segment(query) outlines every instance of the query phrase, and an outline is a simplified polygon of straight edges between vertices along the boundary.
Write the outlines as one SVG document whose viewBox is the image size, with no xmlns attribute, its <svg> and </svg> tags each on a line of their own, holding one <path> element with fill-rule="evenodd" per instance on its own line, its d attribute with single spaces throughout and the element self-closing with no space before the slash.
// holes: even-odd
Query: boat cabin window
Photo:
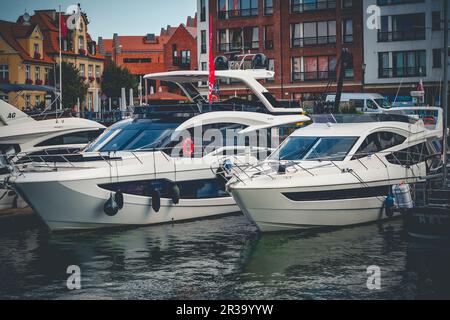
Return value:
<svg viewBox="0 0 450 320">
<path fill-rule="evenodd" d="M 174 182 L 164 179 L 159 180 L 145 180 L 99 185 L 100 188 L 115 192 L 120 191 L 127 194 L 145 197 L 151 197 L 153 190 L 157 190 L 160 192 L 161 198 L 170 199 L 172 196 L 172 189 L 175 184 L 180 188 L 180 199 L 204 199 L 229 197 L 229 195 L 220 185 L 216 179 L 215 179 L 180 181 Z"/>
<path fill-rule="evenodd" d="M 103 131 L 103 128 L 98 130 L 83 131 L 72 133 L 66 134 L 51 138 L 40 143 L 34 146 L 37 147 L 44 147 L 60 145 L 81 144 L 87 144 L 97 138 Z"/>
<path fill-rule="evenodd" d="M 391 132 L 385 131 L 381 131 L 383 132 L 378 132 L 371 134 L 365 139 L 352 159 L 353 160 L 359 159 L 375 153 L 380 152 L 401 144 L 407 139 L 401 135 Z"/>
<path fill-rule="evenodd" d="M 371 100 L 367 100 L 366 103 L 367 108 L 370 109 L 374 110 L 378 109 L 377 103 L 376 105 L 375 102 Z"/>
<path fill-rule="evenodd" d="M 293 161 L 297 160 L 312 161 L 325 161 L 329 160 L 336 161 L 343 161 L 359 138 L 357 137 L 297 137 L 289 137 L 269 158 L 271 160 L 280 160 Z"/>
<path fill-rule="evenodd" d="M 417 164 L 426 161 L 431 153 L 428 149 L 426 143 L 421 143 L 402 150 L 398 151 L 386 156 L 386 158 L 390 163 L 405 166 L 409 166 Z"/>
<path fill-rule="evenodd" d="M 156 122 L 149 120 L 139 120 L 120 124 L 120 125 L 113 127 L 108 130 L 88 147 L 84 150 L 87 152 L 105 152 L 126 151 L 144 149 L 152 150 L 161 148 L 161 145 L 168 139 L 179 124 L 177 123 L 168 123 Z"/>
</svg>

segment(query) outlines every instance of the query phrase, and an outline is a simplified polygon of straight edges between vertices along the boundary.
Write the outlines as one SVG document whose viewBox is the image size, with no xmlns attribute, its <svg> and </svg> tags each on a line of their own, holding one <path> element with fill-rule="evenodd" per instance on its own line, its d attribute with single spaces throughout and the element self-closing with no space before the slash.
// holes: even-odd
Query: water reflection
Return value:
<svg viewBox="0 0 450 320">
<path fill-rule="evenodd" d="M 50 234 L 42 228 L 4 232 L 0 232 L 0 298 L 91 299 L 219 299 L 352 299 L 388 299 L 448 297 L 449 279 L 443 270 L 448 270 L 450 255 L 449 250 L 433 250 L 414 247 L 406 241 L 402 229 L 402 221 L 397 221 L 378 227 L 374 225 L 315 234 L 298 233 L 259 235 L 254 226 L 240 215 L 221 219 L 136 229 L 72 234 Z M 82 290 L 71 292 L 65 287 L 66 269 L 70 265 L 79 265 L 82 272 Z M 382 291 L 369 291 L 366 286 L 367 277 L 366 270 L 369 265 L 379 265 L 382 271 Z"/>
</svg>

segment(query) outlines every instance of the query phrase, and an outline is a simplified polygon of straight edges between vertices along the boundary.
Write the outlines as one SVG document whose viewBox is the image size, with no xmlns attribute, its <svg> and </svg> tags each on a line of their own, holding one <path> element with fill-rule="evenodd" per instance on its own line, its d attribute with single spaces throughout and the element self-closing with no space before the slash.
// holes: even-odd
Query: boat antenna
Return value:
<svg viewBox="0 0 450 320">
<path fill-rule="evenodd" d="M 442 101 L 443 112 L 444 114 L 443 119 L 444 123 L 443 148 L 443 185 L 444 189 L 448 189 L 448 169 L 447 165 L 448 161 L 448 137 L 447 133 L 448 125 L 448 87 L 449 83 L 448 74 L 448 45 L 449 43 L 448 38 L 449 34 L 448 23 L 448 0 L 443 0 L 444 11 L 444 39 L 443 43 L 444 69 Z"/>
<path fill-rule="evenodd" d="M 61 5 L 59 5 L 59 81 L 60 93 L 60 109 L 62 110 L 63 108 L 62 103 L 63 99 L 62 80 L 62 34 L 61 30 L 62 18 Z"/>
</svg>

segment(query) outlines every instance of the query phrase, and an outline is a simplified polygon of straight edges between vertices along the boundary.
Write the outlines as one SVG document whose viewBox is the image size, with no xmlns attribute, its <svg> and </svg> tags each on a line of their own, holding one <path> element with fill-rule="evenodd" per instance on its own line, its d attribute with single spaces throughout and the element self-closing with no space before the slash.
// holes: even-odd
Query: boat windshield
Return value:
<svg viewBox="0 0 450 320">
<path fill-rule="evenodd" d="M 167 141 L 170 141 L 170 137 L 179 124 L 175 123 L 163 123 L 143 120 L 124 123 L 126 124 L 112 127 L 109 129 L 89 146 L 85 150 L 85 152 L 103 152 L 126 151 L 149 150 L 160 149 L 164 148 Z"/>
<path fill-rule="evenodd" d="M 357 137 L 312 137 L 299 136 L 288 138 L 269 158 L 269 160 L 280 160 L 295 161 L 299 160 L 308 161 L 324 161 L 328 160 L 339 161 L 343 161 L 359 138 Z"/>
<path fill-rule="evenodd" d="M 379 106 L 380 107 L 384 109 L 388 109 L 392 108 L 392 106 L 389 102 L 388 100 L 384 99 L 375 99 L 375 101 Z"/>
</svg>

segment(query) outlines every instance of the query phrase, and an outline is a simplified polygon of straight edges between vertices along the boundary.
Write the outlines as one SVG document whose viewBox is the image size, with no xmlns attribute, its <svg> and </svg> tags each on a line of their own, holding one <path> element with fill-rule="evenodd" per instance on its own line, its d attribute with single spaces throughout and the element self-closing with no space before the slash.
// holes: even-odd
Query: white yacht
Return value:
<svg viewBox="0 0 450 320">
<path fill-rule="evenodd" d="M 442 136 L 442 126 L 438 125 L 430 129 L 425 126 L 423 120 L 399 115 L 380 114 L 360 116 L 352 115 L 321 116 L 327 119 L 313 119 L 315 123 L 296 131 L 270 156 L 262 162 L 231 179 L 227 187 L 246 216 L 256 223 L 262 232 L 284 231 L 289 230 L 355 225 L 373 222 L 399 213 L 394 211 L 393 186 L 411 184 L 424 180 L 430 167 L 434 165 L 436 160 L 433 155 L 439 154 L 438 144 L 433 143 Z M 442 120 L 442 109 L 434 108 L 439 115 Z"/>
<path fill-rule="evenodd" d="M 136 226 L 175 222 L 221 215 L 240 211 L 230 194 L 226 192 L 222 172 L 232 173 L 229 168 L 234 164 L 255 164 L 259 157 L 267 158 L 267 149 L 259 142 L 270 140 L 279 141 L 283 134 L 278 128 L 284 126 L 297 128 L 311 119 L 301 114 L 302 109 L 290 109 L 277 105 L 276 101 L 257 80 L 273 77 L 273 73 L 265 70 L 228 70 L 215 72 L 218 79 L 230 79 L 244 82 L 259 100 L 251 102 L 237 99 L 208 105 L 192 84 L 207 80 L 209 72 L 199 71 L 172 72 L 148 75 L 147 79 L 166 81 L 178 86 L 190 100 L 191 104 L 148 106 L 137 107 L 133 119 L 123 121 L 111 127 L 79 155 L 66 158 L 67 162 L 49 163 L 36 163 L 26 168 L 15 168 L 16 172 L 9 182 L 26 200 L 52 231 L 87 229 L 122 226 Z M 253 135 L 259 141 L 255 146 L 246 139 Z M 222 143 L 215 144 L 224 134 L 228 138 Z M 208 132 L 220 133 L 214 136 L 208 136 Z"/>
<path fill-rule="evenodd" d="M 8 162 L 24 163 L 32 161 L 38 161 L 42 155 L 48 156 L 54 154 L 59 154 L 64 153 L 69 154 L 78 151 L 83 148 L 91 141 L 98 137 L 106 127 L 100 124 L 89 120 L 76 118 L 62 118 L 37 121 L 11 105 L 0 99 L 0 183 L 9 176 Z M 13 191 L 5 188 L 0 188 L 0 210 L 5 209 L 26 207 L 26 203 Z"/>
</svg>

